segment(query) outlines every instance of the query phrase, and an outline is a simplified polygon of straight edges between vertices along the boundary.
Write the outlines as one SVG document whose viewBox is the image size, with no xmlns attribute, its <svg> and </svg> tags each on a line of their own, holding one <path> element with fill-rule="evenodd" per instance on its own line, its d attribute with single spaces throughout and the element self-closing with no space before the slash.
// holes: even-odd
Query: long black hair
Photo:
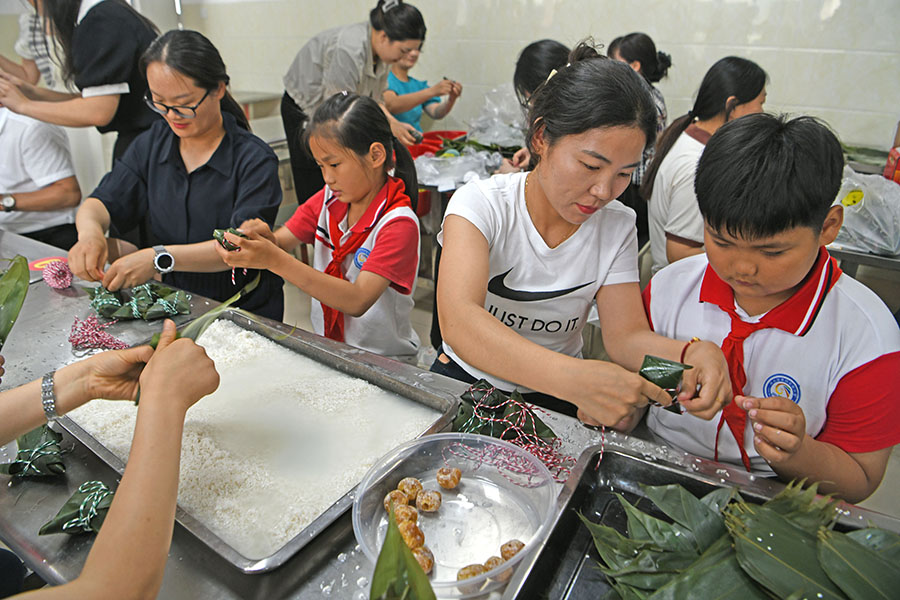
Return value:
<svg viewBox="0 0 900 600">
<path fill-rule="evenodd" d="M 312 135 L 333 140 L 341 146 L 361 156 L 367 155 L 373 143 L 382 143 L 387 157 L 384 164 L 385 174 L 393 167 L 397 177 L 403 181 L 406 191 L 415 209 L 418 192 L 418 187 L 414 162 L 407 148 L 394 137 L 387 119 L 380 106 L 372 98 L 347 92 L 339 92 L 324 101 L 315 111 L 303 134 L 303 144 L 309 154 L 309 141 Z"/>
<path fill-rule="evenodd" d="M 209 39 L 197 31 L 189 30 L 170 30 L 153 41 L 143 54 L 140 61 L 141 74 L 146 78 L 147 67 L 152 63 L 161 62 L 178 72 L 192 79 L 198 87 L 211 91 L 216 90 L 223 81 L 227 86 L 230 80 L 224 63 L 219 52 Z M 227 90 L 219 103 L 221 110 L 234 116 L 239 126 L 250 132 L 250 125 L 242 109 Z"/>
<path fill-rule="evenodd" d="M 34 6 L 42 20 L 45 31 L 51 31 L 53 39 L 55 56 L 61 68 L 62 79 L 67 84 L 71 84 L 76 75 L 73 62 L 72 41 L 81 2 L 77 0 L 44 0 Z M 109 2 L 114 2 L 124 7 L 140 20 L 147 28 L 155 33 L 160 32 L 154 23 L 142 15 L 124 0 L 105 0 Z"/>
<path fill-rule="evenodd" d="M 567 63 L 570 49 L 558 41 L 545 39 L 533 42 L 524 48 L 519 55 L 516 62 L 513 80 L 514 89 L 520 103 L 523 107 L 527 107 L 528 99 L 541 84 L 545 81 L 552 70 L 559 69 Z"/>
<path fill-rule="evenodd" d="M 400 0 L 378 0 L 377 5 L 370 12 L 369 20 L 372 27 L 378 31 L 384 31 L 391 41 L 416 40 L 424 41 L 426 32 L 425 22 L 419 10 L 415 7 Z"/>
<path fill-rule="evenodd" d="M 599 55 L 593 46 L 586 41 L 579 43 L 569 56 L 568 63 L 536 89 L 531 98 L 529 114 L 528 148 L 534 157 L 533 139 L 538 130 L 543 126 L 543 135 L 550 145 L 564 136 L 580 134 L 591 129 L 635 126 L 644 133 L 647 147 L 652 144 L 656 135 L 657 111 L 646 85 L 637 73 L 624 63 Z"/>
<path fill-rule="evenodd" d="M 672 64 L 670 55 L 657 49 L 652 39 L 646 33 L 635 32 L 614 39 L 610 44 L 607 54 L 611 59 L 616 52 L 628 63 L 637 61 L 641 64 L 640 73 L 651 84 L 659 81 L 667 75 L 668 69 Z"/>
<path fill-rule="evenodd" d="M 661 164 L 678 138 L 695 119 L 702 121 L 710 119 L 724 113 L 726 122 L 736 106 L 752 101 L 764 90 L 768 77 L 766 72 L 754 62 L 740 57 L 728 56 L 717 61 L 705 74 L 692 109 L 686 114 L 673 121 L 663 133 L 658 141 L 654 158 L 644 176 L 640 192 L 642 197 L 649 201 L 652 191 L 655 178 Z M 731 97 L 735 98 L 731 101 L 727 101 Z"/>
</svg>

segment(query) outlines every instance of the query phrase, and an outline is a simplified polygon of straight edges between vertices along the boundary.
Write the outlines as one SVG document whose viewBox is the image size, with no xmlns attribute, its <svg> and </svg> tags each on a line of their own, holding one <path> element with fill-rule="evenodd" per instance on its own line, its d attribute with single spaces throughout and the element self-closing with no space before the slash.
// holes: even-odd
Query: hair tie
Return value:
<svg viewBox="0 0 900 600">
<path fill-rule="evenodd" d="M 348 95 L 348 91 L 347 90 L 343 90 L 342 89 L 341 94 L 346 97 Z"/>
<path fill-rule="evenodd" d="M 392 9 L 400 5 L 400 0 L 385 0 L 382 6 L 382 13 L 386 13 Z"/>
<path fill-rule="evenodd" d="M 545 79 L 545 84 L 550 81 L 550 80 L 553 76 L 557 74 L 557 70 L 556 69 L 552 69 L 548 75 L 546 81 Z"/>
<path fill-rule="evenodd" d="M 687 115 L 691 121 L 692 120 L 694 119 L 694 114 L 692 109 L 687 112 Z"/>
</svg>

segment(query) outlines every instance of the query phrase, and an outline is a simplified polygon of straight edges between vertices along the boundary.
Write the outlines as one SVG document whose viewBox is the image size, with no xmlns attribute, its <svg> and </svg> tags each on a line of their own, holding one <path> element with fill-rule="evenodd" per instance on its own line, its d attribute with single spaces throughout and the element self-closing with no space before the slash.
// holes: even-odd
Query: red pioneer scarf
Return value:
<svg viewBox="0 0 900 600">
<path fill-rule="evenodd" d="M 383 216 L 393 209 L 400 207 L 411 207 L 411 202 L 405 191 L 405 187 L 401 179 L 389 176 L 387 182 L 378 193 L 360 219 L 352 227 L 346 240 L 341 241 L 343 234 L 339 227 L 339 219 L 328 218 L 330 240 L 334 247 L 331 261 L 324 270 L 326 274 L 346 280 L 342 266 L 344 259 L 355 254 L 369 236 L 371 231 Z M 344 314 L 322 302 L 325 337 L 344 342 Z"/>
</svg>

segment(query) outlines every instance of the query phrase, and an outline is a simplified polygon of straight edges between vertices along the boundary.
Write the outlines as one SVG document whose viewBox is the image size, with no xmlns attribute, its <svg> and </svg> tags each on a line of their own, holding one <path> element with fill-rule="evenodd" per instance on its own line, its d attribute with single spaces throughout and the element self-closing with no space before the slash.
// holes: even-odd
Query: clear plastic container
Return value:
<svg viewBox="0 0 900 600">
<path fill-rule="evenodd" d="M 535 457 L 517 446 L 488 436 L 459 433 L 443 433 L 423 437 L 399 446 L 382 457 L 363 478 L 353 505 L 352 518 L 355 536 L 367 558 L 375 565 L 387 530 L 388 516 L 383 503 L 385 497 L 404 477 L 417 477 L 425 489 L 441 491 L 441 508 L 433 513 L 419 512 L 418 523 L 434 556 L 434 567 L 429 577 L 436 595 L 443 598 L 472 598 L 504 586 L 516 564 L 547 537 L 554 515 L 558 488 L 547 468 Z M 525 543 L 524 549 L 498 567 L 479 576 L 457 582 L 457 572 L 464 566 L 487 561 L 491 556 L 501 556 L 500 546 L 514 538 Z M 446 490 L 436 483 L 437 470 L 443 467 L 457 467 L 463 473 L 457 488 Z"/>
</svg>

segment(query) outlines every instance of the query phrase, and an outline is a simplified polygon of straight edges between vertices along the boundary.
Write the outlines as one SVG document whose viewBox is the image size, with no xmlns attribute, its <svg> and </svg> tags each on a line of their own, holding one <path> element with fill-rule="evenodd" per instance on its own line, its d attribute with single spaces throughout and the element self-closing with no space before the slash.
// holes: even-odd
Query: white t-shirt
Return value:
<svg viewBox="0 0 900 600">
<path fill-rule="evenodd" d="M 731 317 L 722 307 L 732 308 L 745 323 L 763 321 L 772 327 L 754 331 L 743 342 L 744 368 L 747 379 L 743 393 L 760 398 L 779 396 L 790 398 L 803 409 L 808 435 L 851 452 L 870 452 L 900 443 L 900 418 L 895 416 L 900 393 L 900 331 L 889 310 L 873 292 L 854 279 L 841 274 L 834 260 L 823 249 L 806 283 L 792 297 L 763 315 L 749 317 L 734 301 L 733 290 L 713 272 L 704 254 L 677 261 L 654 276 L 643 296 L 653 330 L 673 339 L 687 339 L 694 335 L 720 345 L 732 329 Z M 678 415 L 651 406 L 647 423 L 652 432 L 677 448 L 713 460 L 721 411 L 708 421 L 686 414 Z M 718 459 L 743 468 L 736 440 L 726 424 L 719 433 Z M 753 445 L 754 432 L 748 418 L 742 440 L 754 473 L 773 475 L 772 470 Z"/>
<path fill-rule="evenodd" d="M 664 159 L 657 172 L 648 208 L 649 233 L 653 263 L 652 272 L 654 273 L 669 264 L 666 252 L 666 233 L 703 244 L 703 220 L 699 210 L 694 189 L 694 182 L 697 164 L 705 146 L 702 142 L 691 136 L 688 132 L 683 132 L 678 138 Z"/>
<path fill-rule="evenodd" d="M 14 113 L 0 106 L 0 195 L 12 195 L 36 191 L 62 179 L 75 175 L 67 137 L 60 127 Z M 77 207 L 60 210 L 0 212 L 0 229 L 16 233 L 28 233 L 64 224 L 74 223 Z"/>
<path fill-rule="evenodd" d="M 580 358 L 582 346 L 581 331 L 585 325 L 592 300 L 603 285 L 638 282 L 635 212 L 615 200 L 595 213 L 569 238 L 555 248 L 549 248 L 533 224 L 525 206 L 524 187 L 527 172 L 492 176 L 488 179 L 470 182 L 455 192 L 445 214 L 460 216 L 477 227 L 489 243 L 489 279 L 484 308 L 503 323 L 527 339 L 553 351 Z M 466 363 L 445 341 L 443 351 L 473 377 L 486 379 L 499 388 L 509 392 L 516 388 L 515 384 L 490 375 Z M 439 243 L 443 243 L 442 231 L 438 236 Z"/>
</svg>

